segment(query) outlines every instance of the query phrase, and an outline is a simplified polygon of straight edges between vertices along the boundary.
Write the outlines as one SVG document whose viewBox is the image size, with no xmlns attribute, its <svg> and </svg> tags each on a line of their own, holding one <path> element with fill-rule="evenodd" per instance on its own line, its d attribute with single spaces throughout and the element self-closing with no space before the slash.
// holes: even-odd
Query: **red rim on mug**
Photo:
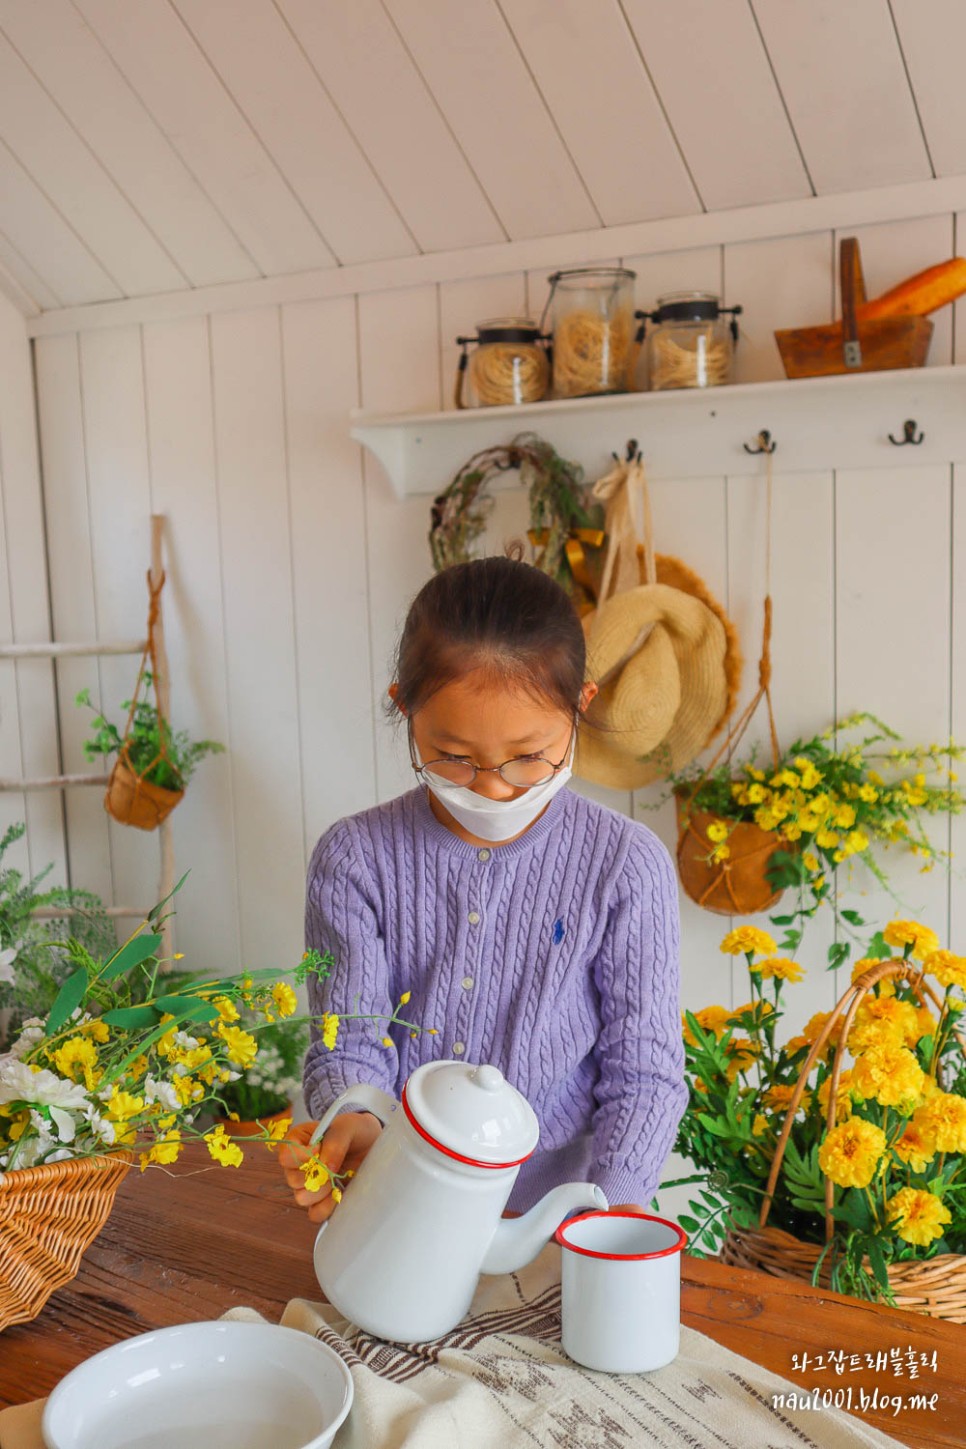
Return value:
<svg viewBox="0 0 966 1449">
<path fill-rule="evenodd" d="M 676 1223 L 652 1214 L 625 1212 L 590 1211 L 570 1218 L 560 1225 L 554 1235 L 554 1240 L 564 1249 L 584 1256 L 614 1261 L 640 1261 L 665 1257 L 683 1251 L 688 1242 L 687 1233 Z M 590 1219 L 619 1219 L 623 1218 L 643 1222 L 657 1223 L 668 1228 L 677 1235 L 677 1241 L 667 1247 L 643 1253 L 614 1253 L 598 1251 L 569 1242 L 566 1237 L 567 1230 Z"/>
</svg>

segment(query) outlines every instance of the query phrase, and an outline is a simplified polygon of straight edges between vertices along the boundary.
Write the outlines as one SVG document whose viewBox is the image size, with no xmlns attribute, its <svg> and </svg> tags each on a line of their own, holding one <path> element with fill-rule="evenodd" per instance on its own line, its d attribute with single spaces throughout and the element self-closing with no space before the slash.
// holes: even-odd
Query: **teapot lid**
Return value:
<svg viewBox="0 0 966 1449">
<path fill-rule="evenodd" d="M 539 1121 L 526 1099 L 508 1082 L 496 1067 L 451 1061 L 425 1063 L 412 1074 L 402 1091 L 402 1103 L 406 1116 L 419 1135 L 444 1154 L 471 1165 L 494 1168 L 517 1166 L 532 1154 L 539 1137 Z"/>
</svg>

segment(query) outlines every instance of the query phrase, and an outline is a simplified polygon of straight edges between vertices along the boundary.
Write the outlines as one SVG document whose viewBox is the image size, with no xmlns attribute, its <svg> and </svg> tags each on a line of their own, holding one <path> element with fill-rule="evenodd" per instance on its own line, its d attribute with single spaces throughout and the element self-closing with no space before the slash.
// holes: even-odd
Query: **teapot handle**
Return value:
<svg viewBox="0 0 966 1449">
<path fill-rule="evenodd" d="M 399 1106 L 398 1102 L 380 1089 L 370 1084 L 359 1084 L 343 1091 L 330 1106 L 320 1120 L 308 1144 L 312 1146 L 319 1142 L 337 1114 L 346 1106 L 353 1105 L 371 1113 L 384 1125 Z"/>
</svg>

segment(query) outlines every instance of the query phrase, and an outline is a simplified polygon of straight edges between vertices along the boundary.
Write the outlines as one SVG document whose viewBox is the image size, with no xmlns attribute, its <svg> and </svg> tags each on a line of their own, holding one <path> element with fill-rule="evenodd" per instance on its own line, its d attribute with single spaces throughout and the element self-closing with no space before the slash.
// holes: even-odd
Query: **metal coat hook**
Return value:
<svg viewBox="0 0 966 1449">
<path fill-rule="evenodd" d="M 629 464 L 633 462 L 640 462 L 642 456 L 637 439 L 632 438 L 627 441 L 625 462 Z M 616 452 L 612 451 L 612 456 L 616 462 L 621 462 L 619 456 Z"/>
<path fill-rule="evenodd" d="M 918 437 L 914 436 L 918 427 L 915 419 L 907 419 L 903 425 L 903 436 L 900 440 L 890 433 L 888 437 L 890 442 L 896 446 L 904 446 L 908 444 L 917 445 L 922 444 L 924 437 L 924 433 L 920 432 Z"/>
<path fill-rule="evenodd" d="M 761 430 L 758 435 L 758 447 L 750 447 L 747 443 L 743 444 L 745 451 L 750 454 L 772 454 L 776 451 L 777 443 L 773 440 L 769 430 Z"/>
</svg>

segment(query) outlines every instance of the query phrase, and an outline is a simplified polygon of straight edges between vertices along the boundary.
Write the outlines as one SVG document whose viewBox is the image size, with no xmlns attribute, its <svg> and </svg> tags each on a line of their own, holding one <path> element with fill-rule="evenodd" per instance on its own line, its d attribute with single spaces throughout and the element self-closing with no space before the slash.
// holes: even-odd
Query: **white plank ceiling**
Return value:
<svg viewBox="0 0 966 1449">
<path fill-rule="evenodd" d="M 655 220 L 966 173 L 966 93 L 961 76 L 966 20 L 961 0 L 427 0 L 0 0 L 0 265 L 38 311 Z"/>
</svg>

